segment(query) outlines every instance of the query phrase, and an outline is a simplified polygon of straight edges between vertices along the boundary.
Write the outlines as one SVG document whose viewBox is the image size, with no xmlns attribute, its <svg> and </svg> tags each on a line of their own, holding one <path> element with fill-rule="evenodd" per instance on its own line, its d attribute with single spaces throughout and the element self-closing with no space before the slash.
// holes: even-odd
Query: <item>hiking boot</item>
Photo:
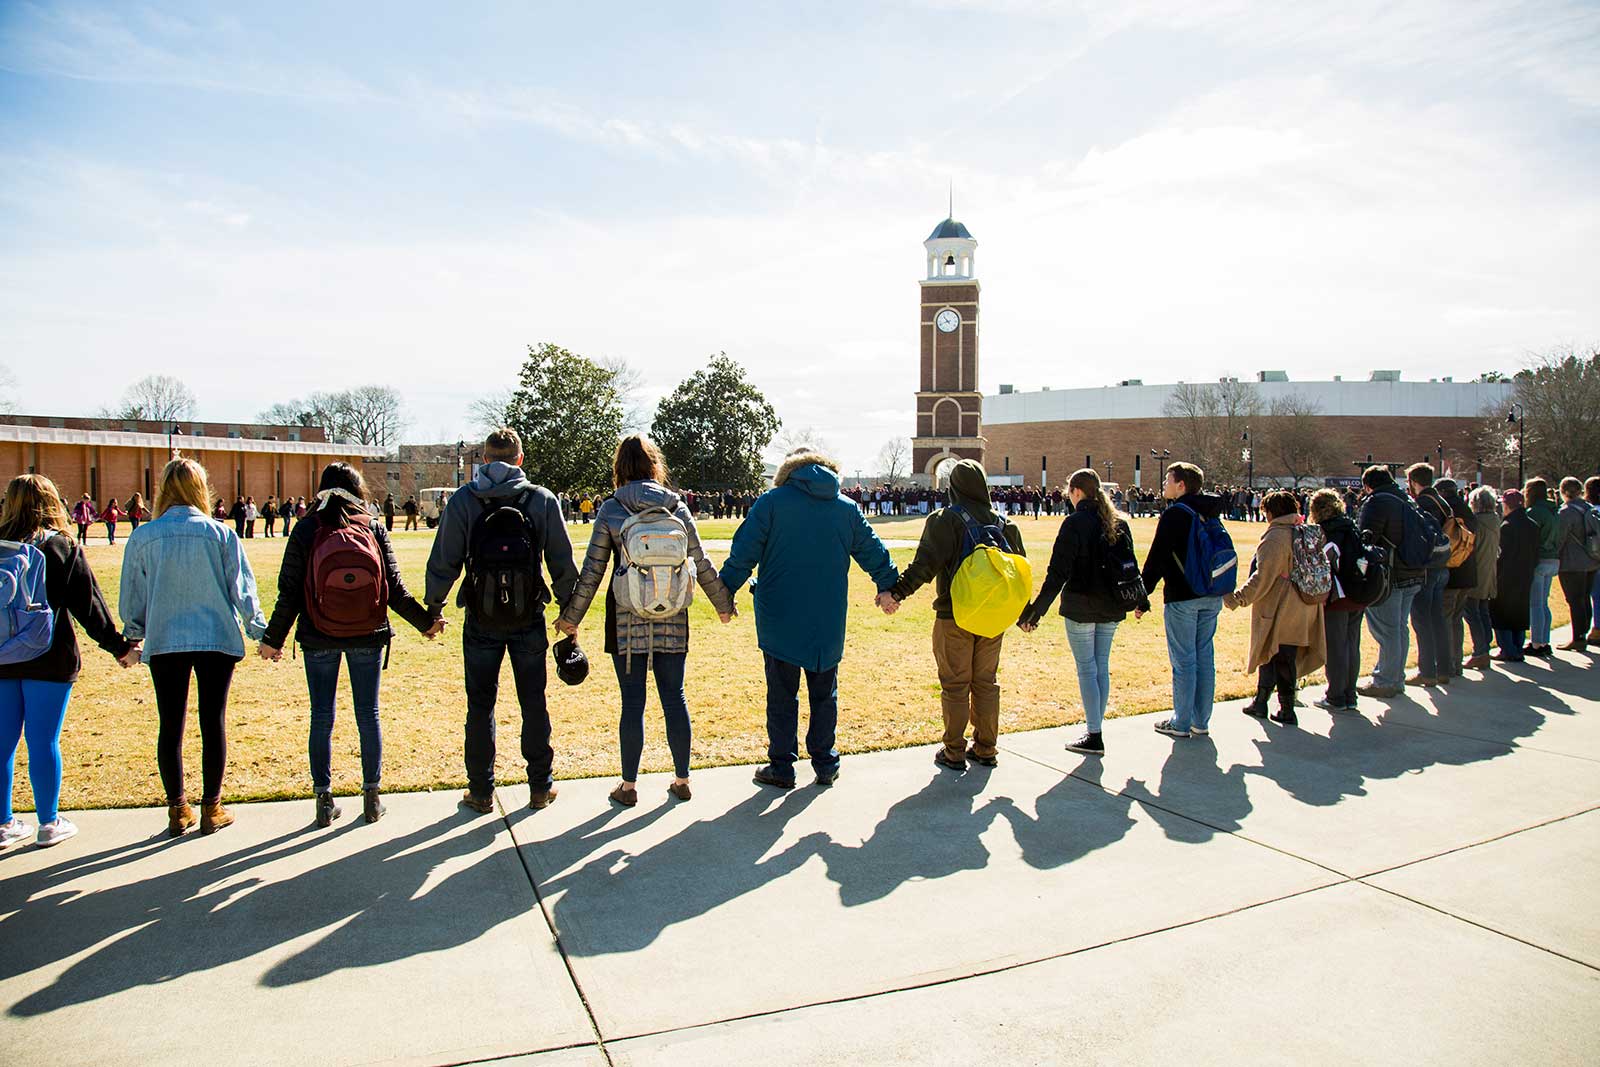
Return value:
<svg viewBox="0 0 1600 1067">
<path fill-rule="evenodd" d="M 770 763 L 757 769 L 753 775 L 753 781 L 757 784 L 767 785 L 783 790 L 792 790 L 796 785 L 793 775 L 783 775 Z"/>
<path fill-rule="evenodd" d="M 1181 729 L 1177 727 L 1171 719 L 1158 721 L 1153 728 L 1158 732 L 1177 738 L 1187 738 L 1191 737 L 1190 730 L 1185 728 Z"/>
<path fill-rule="evenodd" d="M 1298 725 L 1298 720 L 1296 712 L 1291 708 L 1282 708 L 1270 716 L 1272 720 L 1281 724 L 1291 726 Z"/>
<path fill-rule="evenodd" d="M 36 839 L 37 846 L 43 848 L 55 845 L 79 833 L 77 827 L 64 816 L 58 815 L 55 820 L 41 824 L 38 829 Z"/>
<path fill-rule="evenodd" d="M 168 827 L 169 837 L 180 837 L 196 824 L 196 818 L 191 807 L 185 799 L 181 798 L 175 803 L 169 804 L 168 809 L 169 820 Z"/>
<path fill-rule="evenodd" d="M 464 792 L 460 801 L 460 805 L 480 814 L 487 814 L 494 811 L 495 805 L 492 791 L 488 793 L 476 793 L 470 790 Z"/>
<path fill-rule="evenodd" d="M 219 802 L 202 803 L 200 826 L 202 835 L 209 835 L 234 823 L 234 816 Z"/>
<path fill-rule="evenodd" d="M 386 813 L 386 809 L 381 800 L 379 787 L 366 787 L 363 791 L 363 818 L 368 823 L 375 823 Z"/>
<path fill-rule="evenodd" d="M 316 793 L 315 800 L 315 823 L 320 828 L 326 828 L 334 821 L 342 817 L 342 811 L 335 802 L 330 791 Z"/>
<path fill-rule="evenodd" d="M 998 759 L 997 754 L 988 756 L 982 756 L 978 755 L 975 748 L 969 748 L 966 753 L 966 757 L 969 761 L 977 763 L 985 767 L 992 768 L 998 766 Z"/>
<path fill-rule="evenodd" d="M 15 817 L 0 826 L 0 850 L 24 842 L 33 832 L 33 828 L 28 824 Z"/>
<path fill-rule="evenodd" d="M 958 760 L 950 756 L 942 746 L 935 752 L 934 762 L 941 767 L 962 772 L 967 771 L 967 764 L 964 757 Z"/>
<path fill-rule="evenodd" d="M 529 810 L 541 810 L 555 802 L 558 796 L 558 790 L 552 786 L 546 789 L 531 792 L 528 806 Z"/>
<path fill-rule="evenodd" d="M 1065 746 L 1067 750 L 1087 755 L 1094 755 L 1098 756 L 1104 754 L 1104 747 L 1101 733 L 1095 732 L 1086 732 L 1081 737 Z"/>
</svg>

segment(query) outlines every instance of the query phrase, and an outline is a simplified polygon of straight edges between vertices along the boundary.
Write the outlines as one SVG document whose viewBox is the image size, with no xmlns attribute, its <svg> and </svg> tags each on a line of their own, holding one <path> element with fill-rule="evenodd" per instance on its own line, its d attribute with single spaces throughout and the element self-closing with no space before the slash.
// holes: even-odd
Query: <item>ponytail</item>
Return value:
<svg viewBox="0 0 1600 1067">
<path fill-rule="evenodd" d="M 1075 489 L 1084 494 L 1091 502 L 1102 525 L 1104 538 L 1107 543 L 1114 543 L 1119 539 L 1121 525 L 1126 517 L 1118 512 L 1110 498 L 1103 488 L 1096 472 L 1089 468 L 1083 468 L 1073 473 L 1068 482 L 1069 491 Z"/>
</svg>

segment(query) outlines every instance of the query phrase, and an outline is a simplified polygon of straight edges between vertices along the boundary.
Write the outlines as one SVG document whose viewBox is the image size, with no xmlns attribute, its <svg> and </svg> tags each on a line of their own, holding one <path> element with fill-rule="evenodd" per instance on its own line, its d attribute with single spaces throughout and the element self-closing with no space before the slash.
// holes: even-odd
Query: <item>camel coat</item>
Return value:
<svg viewBox="0 0 1600 1067">
<path fill-rule="evenodd" d="M 1251 606 L 1251 639 L 1247 670 L 1254 671 L 1270 659 L 1282 645 L 1298 646 L 1297 676 L 1304 676 L 1323 666 L 1326 660 L 1326 640 L 1323 603 L 1307 604 L 1289 580 L 1292 558 L 1292 529 L 1300 520 L 1296 514 L 1272 519 L 1257 548 L 1255 569 L 1246 584 L 1224 599 L 1229 608 Z"/>
</svg>

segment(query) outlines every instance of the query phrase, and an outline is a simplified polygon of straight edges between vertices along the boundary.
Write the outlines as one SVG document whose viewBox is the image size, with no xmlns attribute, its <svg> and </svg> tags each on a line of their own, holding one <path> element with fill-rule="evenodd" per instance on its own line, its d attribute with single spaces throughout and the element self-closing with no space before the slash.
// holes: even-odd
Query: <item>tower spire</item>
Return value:
<svg viewBox="0 0 1600 1067">
<path fill-rule="evenodd" d="M 949 208 L 947 217 L 953 219 L 953 179 L 951 179 L 949 183 Z"/>
</svg>

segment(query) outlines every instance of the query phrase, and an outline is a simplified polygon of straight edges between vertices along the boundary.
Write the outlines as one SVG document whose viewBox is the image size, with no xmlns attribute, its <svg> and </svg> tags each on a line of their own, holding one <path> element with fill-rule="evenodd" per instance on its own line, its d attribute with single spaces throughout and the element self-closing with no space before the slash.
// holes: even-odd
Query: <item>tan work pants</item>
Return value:
<svg viewBox="0 0 1600 1067">
<path fill-rule="evenodd" d="M 941 702 L 945 729 L 943 741 L 948 757 L 963 760 L 966 752 L 965 731 L 971 722 L 974 754 L 985 759 L 996 754 L 999 724 L 1000 688 L 996 679 L 1003 637 L 983 638 L 966 631 L 949 619 L 936 619 L 933 631 L 933 649 L 941 684 Z"/>
</svg>

